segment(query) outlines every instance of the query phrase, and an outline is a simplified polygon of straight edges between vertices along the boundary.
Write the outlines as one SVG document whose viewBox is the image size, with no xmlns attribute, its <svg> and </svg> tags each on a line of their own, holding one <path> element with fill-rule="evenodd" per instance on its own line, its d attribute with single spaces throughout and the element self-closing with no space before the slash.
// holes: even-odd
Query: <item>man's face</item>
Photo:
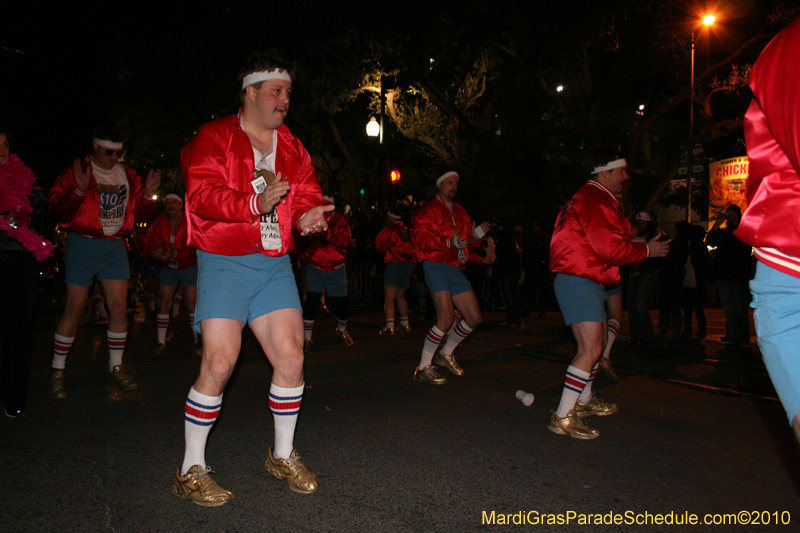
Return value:
<svg viewBox="0 0 800 533">
<path fill-rule="evenodd" d="M 165 209 L 168 214 L 173 215 L 180 214 L 182 207 L 182 202 L 175 198 L 169 198 L 164 201 Z"/>
<path fill-rule="evenodd" d="M 0 166 L 6 165 L 9 159 L 10 151 L 10 147 L 8 139 L 5 134 L 0 134 Z"/>
<path fill-rule="evenodd" d="M 102 168 L 108 170 L 112 169 L 117 162 L 121 159 L 122 150 L 107 148 L 99 145 L 93 141 L 94 156 L 93 161 Z"/>
<path fill-rule="evenodd" d="M 621 194 L 623 191 L 624 185 L 629 179 L 626 166 L 615 168 L 609 171 L 605 171 L 600 173 L 601 181 L 613 194 Z"/>
<path fill-rule="evenodd" d="M 450 200 L 454 199 L 458 188 L 458 184 L 459 178 L 456 176 L 450 176 L 442 181 L 439 186 L 439 194 L 445 199 Z"/>
<path fill-rule="evenodd" d="M 275 129 L 279 127 L 283 124 L 289 109 L 291 90 L 291 83 L 285 80 L 277 79 L 263 81 L 259 89 L 248 87 L 247 92 L 247 96 L 253 104 L 253 108 L 256 115 L 256 119 L 262 127 L 270 129 Z"/>
</svg>

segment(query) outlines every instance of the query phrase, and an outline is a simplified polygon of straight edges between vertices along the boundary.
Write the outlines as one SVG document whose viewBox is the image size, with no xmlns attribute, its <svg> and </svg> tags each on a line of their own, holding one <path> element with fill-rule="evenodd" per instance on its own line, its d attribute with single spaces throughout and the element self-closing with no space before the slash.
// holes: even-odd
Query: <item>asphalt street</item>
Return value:
<svg viewBox="0 0 800 533">
<path fill-rule="evenodd" d="M 200 359 L 191 355 L 191 335 L 186 322 L 174 322 L 166 358 L 154 358 L 155 321 L 140 309 L 132 317 L 125 364 L 140 383 L 139 390 L 121 393 L 107 386 L 105 328 L 85 317 L 67 364 L 67 399 L 51 401 L 46 394 L 56 308 L 43 307 L 37 316 L 37 338 L 27 415 L 18 419 L 0 418 L 2 532 L 52 532 L 449 531 L 757 531 L 800 531 L 800 451 L 763 367 L 754 341 L 750 349 L 717 345 L 725 324 L 719 309 L 709 309 L 709 339 L 633 347 L 625 341 L 626 325 L 612 355 L 621 380 L 597 379 L 598 396 L 619 403 L 619 414 L 588 420 L 601 434 L 595 441 L 580 441 L 551 433 L 546 425 L 560 398 L 564 372 L 575 348 L 557 313 L 526 321 L 523 328 L 502 327 L 503 313 L 486 313 L 484 323 L 455 352 L 467 373 L 442 386 L 425 386 L 411 380 L 429 322 L 415 316 L 411 334 L 381 338 L 381 310 L 355 308 L 349 329 L 356 345 L 346 349 L 334 334 L 335 320 L 323 313 L 318 320 L 313 353 L 306 358 L 306 391 L 294 443 L 305 464 L 320 477 L 321 488 L 313 495 L 296 494 L 266 472 L 263 464 L 274 434 L 267 402 L 271 371 L 259 347 L 247 329 L 238 368 L 226 392 L 221 415 L 210 437 L 206 457 L 220 485 L 234 492 L 235 499 L 220 508 L 201 508 L 170 493 L 171 479 L 183 456 L 183 405 L 197 374 Z M 750 526 L 674 524 L 693 515 L 702 520 L 749 520 Z M 533 393 L 536 401 L 528 408 L 514 397 L 519 388 Z M 599 515 L 601 520 L 621 520 L 619 524 L 580 525 L 577 521 Z M 662 514 L 672 525 L 652 522 Z"/>
</svg>

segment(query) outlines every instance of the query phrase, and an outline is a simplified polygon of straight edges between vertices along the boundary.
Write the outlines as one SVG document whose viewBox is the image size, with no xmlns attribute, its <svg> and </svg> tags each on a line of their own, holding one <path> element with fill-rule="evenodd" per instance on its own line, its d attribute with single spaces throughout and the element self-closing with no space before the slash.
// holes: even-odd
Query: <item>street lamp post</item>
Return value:
<svg viewBox="0 0 800 533">
<path fill-rule="evenodd" d="M 695 32 L 692 30 L 691 51 L 691 64 L 690 87 L 690 112 L 687 163 L 687 222 L 691 223 L 692 201 L 693 159 L 693 128 L 694 106 L 694 86 Z M 707 15 L 702 21 L 703 26 L 710 26 L 715 20 L 714 15 Z"/>
</svg>

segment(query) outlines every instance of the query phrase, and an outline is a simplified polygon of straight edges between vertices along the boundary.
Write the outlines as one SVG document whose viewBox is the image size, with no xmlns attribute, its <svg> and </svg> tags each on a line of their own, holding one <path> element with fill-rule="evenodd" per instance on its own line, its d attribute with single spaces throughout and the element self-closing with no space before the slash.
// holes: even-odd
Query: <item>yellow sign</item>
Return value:
<svg viewBox="0 0 800 533">
<path fill-rule="evenodd" d="M 749 159 L 745 156 L 713 162 L 709 166 L 710 183 L 709 192 L 709 220 L 713 220 L 719 214 L 732 204 L 738 205 L 744 214 L 747 207 L 746 190 L 745 186 L 749 171 Z"/>
</svg>

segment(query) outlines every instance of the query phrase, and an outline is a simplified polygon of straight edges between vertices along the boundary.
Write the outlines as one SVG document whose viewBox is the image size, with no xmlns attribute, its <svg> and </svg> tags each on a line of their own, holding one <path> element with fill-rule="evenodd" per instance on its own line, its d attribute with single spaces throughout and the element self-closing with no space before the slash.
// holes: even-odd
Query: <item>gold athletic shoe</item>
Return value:
<svg viewBox="0 0 800 533">
<path fill-rule="evenodd" d="M 447 378 L 436 372 L 436 367 L 428 365 L 422 369 L 416 369 L 413 378 L 417 382 L 434 385 L 441 385 L 447 383 Z"/>
<path fill-rule="evenodd" d="M 51 372 L 48 391 L 49 396 L 54 399 L 61 399 L 66 398 L 64 371 L 62 368 Z"/>
<path fill-rule="evenodd" d="M 557 434 L 564 435 L 568 435 L 573 438 L 584 440 L 590 440 L 599 437 L 599 431 L 588 426 L 585 421 L 576 414 L 575 409 L 573 409 L 563 418 L 558 417 L 554 411 L 550 411 L 552 415 L 548 427 L 549 430 Z"/>
<path fill-rule="evenodd" d="M 396 332 L 395 328 L 386 326 L 379 331 L 379 335 L 384 336 L 395 336 Z"/>
<path fill-rule="evenodd" d="M 219 487 L 216 482 L 211 479 L 209 475 L 212 471 L 208 466 L 205 470 L 199 465 L 193 465 L 184 477 L 180 475 L 180 469 L 177 470 L 172 485 L 172 492 L 176 495 L 185 499 L 189 499 L 194 503 L 201 506 L 212 507 L 221 506 L 234 497 L 232 493 Z"/>
<path fill-rule="evenodd" d="M 411 331 L 410 325 L 405 325 L 399 324 L 395 329 L 398 334 L 403 334 L 407 333 Z"/>
<path fill-rule="evenodd" d="M 354 343 L 351 337 L 347 331 L 346 330 L 342 331 L 338 329 L 338 326 L 335 330 L 337 334 L 341 339 L 344 345 L 347 346 L 352 346 Z"/>
<path fill-rule="evenodd" d="M 603 400 L 596 397 L 594 392 L 592 392 L 591 399 L 585 403 L 577 402 L 575 408 L 578 417 L 584 418 L 595 415 L 598 416 L 607 416 L 616 413 L 618 410 L 617 404 Z"/>
<path fill-rule="evenodd" d="M 310 472 L 303 464 L 294 449 L 288 459 L 276 459 L 273 455 L 271 446 L 265 464 L 266 469 L 272 474 L 279 479 L 286 479 L 291 490 L 303 494 L 310 494 L 316 491 L 319 487 L 319 481 L 316 475 Z"/>
<path fill-rule="evenodd" d="M 127 373 L 122 365 L 116 365 L 112 370 L 109 375 L 111 381 L 113 385 L 123 391 L 128 391 L 138 389 L 138 383 Z"/>
<path fill-rule="evenodd" d="M 433 358 L 433 364 L 437 365 L 442 367 L 451 373 L 458 376 L 463 376 L 465 372 L 462 367 L 459 366 L 453 354 L 444 354 L 440 351 L 438 351 Z"/>
</svg>

